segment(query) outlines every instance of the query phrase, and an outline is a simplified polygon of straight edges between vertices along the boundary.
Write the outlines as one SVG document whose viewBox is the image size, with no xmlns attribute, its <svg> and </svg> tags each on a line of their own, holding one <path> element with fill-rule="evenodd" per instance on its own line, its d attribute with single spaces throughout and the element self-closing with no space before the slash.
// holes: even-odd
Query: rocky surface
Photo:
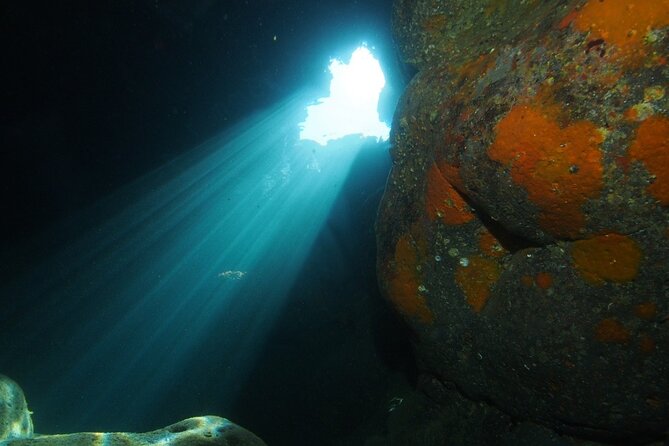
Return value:
<svg viewBox="0 0 669 446">
<path fill-rule="evenodd" d="M 31 418 L 22 390 L 16 383 L 0 374 L 0 446 L 93 446 L 102 445 L 125 446 L 267 446 L 262 440 L 249 431 L 224 418 L 213 416 L 196 417 L 187 419 L 158 430 L 146 433 L 78 433 L 51 435 L 34 434 Z"/>
<path fill-rule="evenodd" d="M 214 416 L 205 416 L 190 418 L 158 430 L 146 433 L 79 433 L 52 435 L 39 435 L 29 438 L 0 441 L 0 445 L 5 446 L 95 446 L 99 445 L 148 446 L 263 446 L 267 445 L 255 435 L 226 419 Z"/>
<path fill-rule="evenodd" d="M 9 378 L 0 374 L 0 440 L 6 439 L 28 437 L 33 436 L 33 427 L 31 415 L 23 392 L 19 385 Z"/>
<path fill-rule="evenodd" d="M 377 220 L 379 277 L 383 292 L 416 332 L 416 345 L 421 369 L 444 385 L 453 386 L 472 400 L 484 401 L 517 420 L 528 420 L 559 432 L 590 439 L 641 443 L 662 438 L 669 427 L 669 147 L 667 105 L 669 1 L 583 0 L 543 1 L 521 0 L 397 0 L 394 9 L 394 30 L 405 61 L 418 69 L 400 103 L 393 122 L 393 168 Z"/>
</svg>

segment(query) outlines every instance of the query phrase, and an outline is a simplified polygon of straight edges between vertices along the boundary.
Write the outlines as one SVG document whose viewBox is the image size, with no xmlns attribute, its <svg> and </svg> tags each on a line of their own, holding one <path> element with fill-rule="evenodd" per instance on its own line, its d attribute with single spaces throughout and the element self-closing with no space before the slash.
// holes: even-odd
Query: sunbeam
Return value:
<svg viewBox="0 0 669 446">
<path fill-rule="evenodd" d="M 256 115 L 127 187 L 119 196 L 135 196 L 135 200 L 90 230 L 9 289 L 19 303 L 0 317 L 17 331 L 17 339 L 4 354 L 11 356 L 11 349 L 27 349 L 41 339 L 66 339 L 52 346 L 48 355 L 36 359 L 34 365 L 61 363 L 45 395 L 33 399 L 35 405 L 55 408 L 65 395 L 76 395 L 86 403 L 80 426 L 91 429 L 111 427 L 91 425 L 109 406 L 122 405 L 126 417 L 142 418 L 177 381 L 187 378 L 190 363 L 197 362 L 197 346 L 214 331 L 219 342 L 217 353 L 224 374 L 218 378 L 227 401 L 238 399 L 239 384 L 250 370 L 282 305 L 335 201 L 360 148 L 371 141 L 354 134 L 322 147 L 299 138 L 298 123 L 304 119 L 306 106 L 314 97 L 303 91 Z M 17 323 L 15 317 L 33 305 L 31 312 L 41 324 Z M 119 208 L 118 197 L 95 209 Z M 104 384 L 80 387 L 85 380 Z M 89 314 L 84 321 L 78 315 Z"/>
</svg>

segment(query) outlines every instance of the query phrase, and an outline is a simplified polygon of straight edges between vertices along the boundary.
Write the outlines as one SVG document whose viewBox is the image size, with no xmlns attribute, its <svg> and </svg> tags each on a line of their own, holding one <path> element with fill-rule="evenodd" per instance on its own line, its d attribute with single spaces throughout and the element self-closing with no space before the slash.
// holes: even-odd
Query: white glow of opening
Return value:
<svg viewBox="0 0 669 446">
<path fill-rule="evenodd" d="M 300 139 L 314 141 L 323 146 L 329 141 L 339 139 L 349 135 L 358 134 L 362 137 L 374 137 L 381 141 L 387 140 L 389 136 L 389 127 L 379 119 L 378 104 L 379 96 L 385 84 L 385 78 L 379 63 L 366 47 L 359 47 L 354 51 L 348 64 L 336 59 L 332 60 L 329 67 L 332 77 L 329 97 L 319 99 L 317 103 L 307 107 L 307 119 L 300 124 Z"/>
</svg>

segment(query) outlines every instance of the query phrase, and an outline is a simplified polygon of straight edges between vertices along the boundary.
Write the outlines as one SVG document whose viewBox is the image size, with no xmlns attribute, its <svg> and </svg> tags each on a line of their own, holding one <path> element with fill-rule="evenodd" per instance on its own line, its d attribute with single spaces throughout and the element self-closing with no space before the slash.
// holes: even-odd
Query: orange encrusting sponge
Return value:
<svg viewBox="0 0 669 446">
<path fill-rule="evenodd" d="M 574 265 L 586 282 L 596 285 L 602 285 L 606 282 L 624 283 L 634 280 L 638 273 L 643 254 L 636 242 L 629 237 L 621 234 L 612 233 L 588 239 L 574 242 L 571 252 Z"/>
<path fill-rule="evenodd" d="M 397 242 L 395 250 L 394 263 L 394 272 L 390 280 L 389 287 L 389 297 L 394 306 L 403 314 L 410 317 L 414 317 L 424 323 L 433 323 L 434 317 L 427 305 L 426 300 L 418 291 L 420 284 L 417 272 L 418 260 L 418 253 L 416 248 L 413 243 L 412 236 L 408 233 L 402 236 Z"/>
<path fill-rule="evenodd" d="M 479 256 L 470 257 L 467 266 L 459 265 L 455 273 L 455 278 L 456 282 L 464 294 L 467 302 L 476 313 L 479 313 L 485 306 L 490 296 L 493 285 L 497 282 L 501 273 L 499 265 L 495 260 Z"/>
<path fill-rule="evenodd" d="M 641 122 L 636 132 L 636 137 L 629 149 L 629 156 L 633 159 L 643 162 L 648 171 L 654 178 L 653 182 L 647 188 L 648 192 L 664 206 L 669 206 L 669 118 L 658 116 L 652 116 Z"/>
<path fill-rule="evenodd" d="M 603 319 L 595 328 L 595 338 L 601 342 L 608 343 L 627 343 L 630 339 L 630 333 L 621 322 L 613 318 Z"/>
<path fill-rule="evenodd" d="M 602 188 L 602 171 L 600 145 L 604 138 L 593 123 L 585 120 L 573 122 L 563 128 L 558 123 L 555 106 L 516 105 L 497 123 L 495 140 L 488 149 L 488 157 L 509 167 L 512 180 L 525 189 L 530 200 L 540 208 L 539 223 L 544 230 L 555 237 L 578 238 L 585 225 L 585 217 L 581 208 L 588 199 L 598 197 Z"/>
<path fill-rule="evenodd" d="M 644 48 L 644 40 L 649 31 L 669 25 L 669 0 L 589 0 L 582 8 L 568 17 L 573 19 L 573 23 L 576 29 L 582 32 L 590 32 L 589 38 L 593 40 L 600 39 L 617 47 L 619 55 L 636 60 L 645 55 Z"/>
<path fill-rule="evenodd" d="M 431 221 L 441 219 L 445 224 L 452 225 L 457 225 L 466 223 L 474 219 L 474 215 L 469 209 L 464 199 L 442 174 L 437 166 L 434 162 L 428 171 L 427 180 L 427 190 L 425 200 L 426 211 Z"/>
</svg>

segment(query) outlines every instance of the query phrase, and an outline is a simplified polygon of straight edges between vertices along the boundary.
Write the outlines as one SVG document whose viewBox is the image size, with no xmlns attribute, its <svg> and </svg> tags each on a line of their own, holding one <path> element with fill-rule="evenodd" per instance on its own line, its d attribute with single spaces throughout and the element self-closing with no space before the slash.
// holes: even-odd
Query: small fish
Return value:
<svg viewBox="0 0 669 446">
<path fill-rule="evenodd" d="M 225 271 L 218 274 L 218 277 L 225 279 L 236 280 L 242 279 L 247 273 L 245 271 L 230 270 L 226 271 Z"/>
</svg>

